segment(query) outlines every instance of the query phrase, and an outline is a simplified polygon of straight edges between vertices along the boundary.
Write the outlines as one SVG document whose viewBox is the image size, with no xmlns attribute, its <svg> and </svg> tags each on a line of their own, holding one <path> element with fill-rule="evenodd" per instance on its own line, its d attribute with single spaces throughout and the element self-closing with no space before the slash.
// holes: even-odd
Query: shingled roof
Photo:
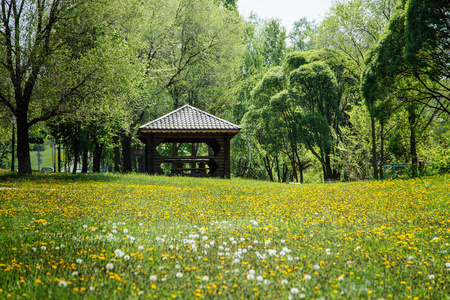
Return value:
<svg viewBox="0 0 450 300">
<path fill-rule="evenodd" d="M 140 127 L 139 128 L 139 132 L 194 132 L 207 132 L 211 131 L 218 132 L 236 132 L 240 131 L 241 127 L 191 106 L 189 105 L 184 105 L 184 106 L 172 112 L 150 122 Z"/>
</svg>

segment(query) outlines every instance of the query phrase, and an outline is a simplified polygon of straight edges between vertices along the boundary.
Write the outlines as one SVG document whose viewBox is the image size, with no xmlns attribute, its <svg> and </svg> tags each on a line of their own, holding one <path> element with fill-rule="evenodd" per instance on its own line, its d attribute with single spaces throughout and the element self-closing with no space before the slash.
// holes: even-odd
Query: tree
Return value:
<svg viewBox="0 0 450 300">
<path fill-rule="evenodd" d="M 10 0 L 12 1 L 1 1 L 0 16 L 1 27 L 0 32 L 0 77 L 8 79 L 0 85 L 0 104 L 5 106 L 17 117 L 17 153 L 19 164 L 19 173 L 31 173 L 28 137 L 30 127 L 39 122 L 48 120 L 55 116 L 74 111 L 82 103 L 98 98 L 103 89 L 101 77 L 105 66 L 110 62 L 120 58 L 114 57 L 114 46 L 122 43 L 103 35 L 107 21 L 95 19 L 97 11 L 101 11 L 103 3 L 94 3 L 74 0 L 70 1 L 51 0 L 53 1 Z"/>
<path fill-rule="evenodd" d="M 406 5 L 405 10 L 405 42 L 403 54 L 405 59 L 405 63 L 411 70 L 413 74 L 423 87 L 423 98 L 434 97 L 434 102 L 427 102 L 428 105 L 450 114 L 450 59 L 449 55 L 450 43 L 450 2 L 443 0 L 409 0 Z"/>
<path fill-rule="evenodd" d="M 294 22 L 293 28 L 289 34 L 290 41 L 292 49 L 292 51 L 299 51 L 303 52 L 314 49 L 315 44 L 314 37 L 317 33 L 317 24 L 313 21 L 311 22 L 307 20 L 308 19 L 304 17 Z"/>
</svg>

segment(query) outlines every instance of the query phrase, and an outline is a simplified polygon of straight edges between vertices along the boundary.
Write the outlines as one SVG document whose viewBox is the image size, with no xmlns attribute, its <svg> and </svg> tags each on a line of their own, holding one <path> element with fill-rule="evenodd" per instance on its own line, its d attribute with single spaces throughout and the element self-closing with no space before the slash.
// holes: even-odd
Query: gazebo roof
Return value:
<svg viewBox="0 0 450 300">
<path fill-rule="evenodd" d="M 172 112 L 150 122 L 140 127 L 138 133 L 143 133 L 162 132 L 213 132 L 236 133 L 240 131 L 241 127 L 191 106 L 189 105 L 184 105 L 184 106 Z"/>
</svg>

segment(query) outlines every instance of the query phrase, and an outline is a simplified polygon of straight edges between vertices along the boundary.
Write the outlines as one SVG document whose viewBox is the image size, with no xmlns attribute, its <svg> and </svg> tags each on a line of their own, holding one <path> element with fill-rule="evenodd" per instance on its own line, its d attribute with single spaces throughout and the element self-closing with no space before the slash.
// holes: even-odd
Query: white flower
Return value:
<svg viewBox="0 0 450 300">
<path fill-rule="evenodd" d="M 36 252 L 37 249 L 34 247 L 30 248 L 32 249 L 32 251 Z"/>
<path fill-rule="evenodd" d="M 214 246 L 215 242 L 214 240 L 213 240 L 208 243 L 212 246 Z"/>
<path fill-rule="evenodd" d="M 208 237 L 207 236 L 203 236 L 202 239 L 204 241 L 208 240 Z"/>
<path fill-rule="evenodd" d="M 431 274 L 427 276 L 430 278 L 428 279 L 434 279 L 435 277 L 435 275 Z"/>
<path fill-rule="evenodd" d="M 77 271 L 73 271 L 75 272 L 72 272 L 71 276 L 73 277 L 78 275 L 79 273 Z"/>
<path fill-rule="evenodd" d="M 280 283 L 282 284 L 280 285 L 287 285 L 288 284 L 288 280 L 284 279 L 283 280 L 282 279 Z"/>
<path fill-rule="evenodd" d="M 319 270 L 321 268 L 320 265 L 316 264 L 315 266 L 314 264 L 314 269 L 317 270 Z"/>
<path fill-rule="evenodd" d="M 299 289 L 295 287 L 292 287 L 294 288 L 290 288 L 292 289 L 290 290 L 292 294 L 298 294 L 299 293 Z"/>
<path fill-rule="evenodd" d="M 95 287 L 94 286 L 90 286 L 89 290 L 91 291 L 95 291 Z"/>
<path fill-rule="evenodd" d="M 138 246 L 138 250 L 143 250 L 145 248 L 142 246 Z"/>
<path fill-rule="evenodd" d="M 107 263 L 106 265 L 106 269 L 109 270 L 113 270 L 114 269 L 114 265 L 111 263 Z"/>
<path fill-rule="evenodd" d="M 247 275 L 247 280 L 253 280 L 254 279 L 254 275 L 250 274 Z"/>
<path fill-rule="evenodd" d="M 175 264 L 175 269 L 180 269 L 181 267 L 178 263 L 176 266 Z"/>
<path fill-rule="evenodd" d="M 124 258 L 124 260 L 128 261 L 129 259 L 130 261 L 130 256 L 129 255 L 125 255 Z"/>
<path fill-rule="evenodd" d="M 299 298 L 303 298 L 301 299 L 306 298 L 306 295 L 304 293 L 300 293 L 299 296 Z"/>
<path fill-rule="evenodd" d="M 312 275 L 306 274 L 304 276 L 305 281 L 306 280 L 311 280 L 312 277 L 310 276 Z"/>
<path fill-rule="evenodd" d="M 256 273 L 255 270 L 251 269 L 251 271 L 250 269 L 248 273 L 252 275 L 254 275 Z"/>
<path fill-rule="evenodd" d="M 152 281 L 156 281 L 157 280 L 157 276 L 156 275 L 152 275 L 148 278 Z"/>
<path fill-rule="evenodd" d="M 123 229 L 123 233 L 126 234 L 128 234 L 129 230 L 128 232 L 128 229 Z"/>
<path fill-rule="evenodd" d="M 46 247 L 45 246 L 41 246 L 41 250 L 44 251 L 46 250 Z"/>
<path fill-rule="evenodd" d="M 354 249 L 356 250 L 360 250 L 361 248 L 362 247 L 358 246 Z"/>
<path fill-rule="evenodd" d="M 243 238 L 240 238 L 241 243 L 242 242 L 245 241 L 245 238 L 241 237 Z"/>
<path fill-rule="evenodd" d="M 262 280 L 263 282 L 263 276 L 258 276 L 257 275 L 256 280 L 261 282 Z"/>
<path fill-rule="evenodd" d="M 176 274 L 177 279 L 178 278 L 182 278 L 183 277 L 183 273 L 179 272 L 177 273 Z"/>
<path fill-rule="evenodd" d="M 450 262 L 446 262 L 448 263 L 445 263 L 445 266 L 448 268 L 450 268 Z"/>
<path fill-rule="evenodd" d="M 84 227 L 85 229 L 89 227 L 87 225 L 83 225 L 83 229 Z"/>
<path fill-rule="evenodd" d="M 114 234 L 118 233 L 117 232 L 117 230 L 112 230 L 111 232 Z"/>
<path fill-rule="evenodd" d="M 281 241 L 280 239 L 280 243 L 283 244 L 286 242 L 283 238 Z"/>
<path fill-rule="evenodd" d="M 206 275 L 202 277 L 202 281 L 209 281 L 209 276 L 206 276 Z"/>
<path fill-rule="evenodd" d="M 82 264 L 83 260 L 79 258 L 77 260 L 76 258 L 76 262 L 79 264 Z"/>
<path fill-rule="evenodd" d="M 55 250 L 58 251 L 60 250 L 60 247 L 56 246 L 58 247 L 55 247 Z"/>
<path fill-rule="evenodd" d="M 116 249 L 114 252 L 115 256 L 120 258 L 121 257 L 122 257 L 126 254 L 120 249 Z"/>
<path fill-rule="evenodd" d="M 270 281 L 267 279 L 266 279 L 262 282 L 266 285 L 270 284 Z"/>
<path fill-rule="evenodd" d="M 67 287 L 67 285 L 68 285 L 66 281 L 62 280 L 60 280 L 58 284 L 58 286 L 63 287 Z"/>
<path fill-rule="evenodd" d="M 139 226 L 143 226 L 143 223 L 139 223 Z"/>
</svg>

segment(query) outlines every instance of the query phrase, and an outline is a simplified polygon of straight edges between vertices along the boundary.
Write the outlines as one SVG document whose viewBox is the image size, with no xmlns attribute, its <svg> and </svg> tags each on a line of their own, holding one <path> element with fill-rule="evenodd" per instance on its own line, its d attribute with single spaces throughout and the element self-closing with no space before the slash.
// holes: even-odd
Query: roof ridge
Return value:
<svg viewBox="0 0 450 300">
<path fill-rule="evenodd" d="M 192 126 L 193 122 L 201 127 L 201 125 L 207 125 L 203 128 L 213 129 L 224 129 L 228 128 L 230 130 L 240 129 L 240 127 L 230 122 L 206 112 L 190 105 L 186 104 L 179 108 L 158 118 L 147 123 L 139 127 L 141 129 L 149 129 L 149 127 L 154 127 L 158 128 L 163 129 L 165 123 L 169 122 L 169 125 L 165 124 L 168 130 L 173 129 L 175 123 L 170 124 L 174 119 L 177 124 L 180 117 L 186 123 L 182 125 L 183 129 L 188 130 L 201 129 L 196 126 Z M 202 118 L 207 118 L 206 123 L 201 121 L 206 121 Z M 186 113 L 183 114 L 182 110 L 186 110 Z"/>
</svg>

